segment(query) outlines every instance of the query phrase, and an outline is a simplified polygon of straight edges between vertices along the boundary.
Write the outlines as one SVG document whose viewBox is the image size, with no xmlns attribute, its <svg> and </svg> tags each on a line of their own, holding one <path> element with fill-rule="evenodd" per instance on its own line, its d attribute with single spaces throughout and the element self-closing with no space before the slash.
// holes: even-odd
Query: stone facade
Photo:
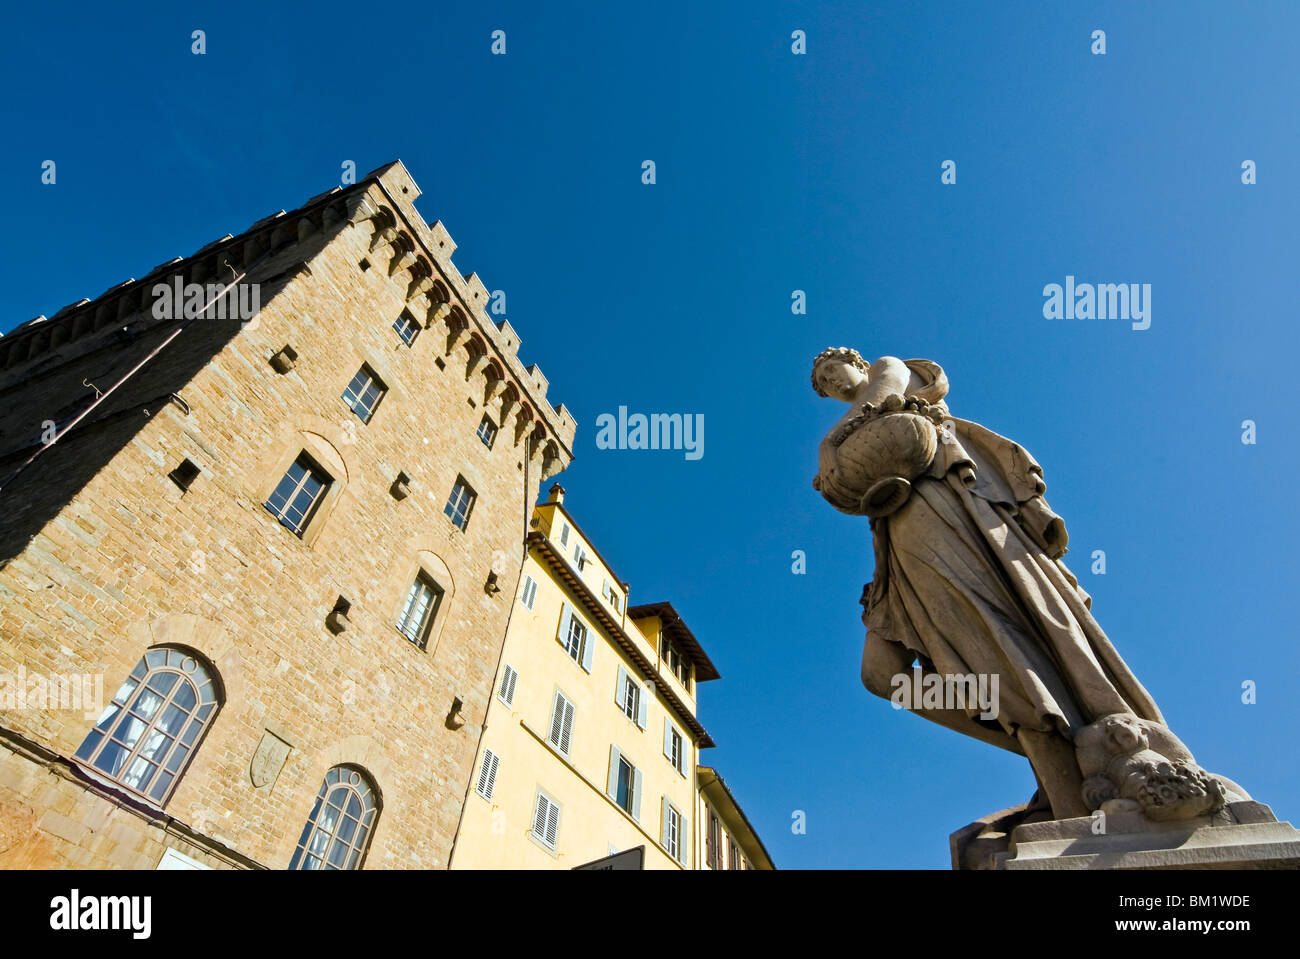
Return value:
<svg viewBox="0 0 1300 959">
<path fill-rule="evenodd" d="M 399 162 L 217 243 L 0 339 L 0 671 L 12 695 L 0 697 L 0 866 L 154 866 L 170 846 L 207 865 L 287 867 L 327 770 L 342 763 L 363 769 L 382 800 L 364 863 L 371 868 L 444 867 L 454 840 L 523 555 L 526 522 L 542 480 L 567 466 L 575 429 L 570 413 L 545 401 L 546 378 L 517 359 L 518 335 L 487 315 L 488 293 L 476 276 L 463 278 L 449 260 L 455 247 L 442 224 L 426 225 L 412 205 L 420 191 Z M 147 649 L 166 645 L 197 655 L 218 677 L 221 705 L 161 807 L 71 758 L 97 721 L 86 703 L 32 702 L 37 685 L 67 677 L 102 686 L 105 705 Z M 156 283 L 227 283 L 246 270 L 262 305 L 253 321 L 198 318 L 13 479 L 7 479 L 47 439 L 176 331 L 181 321 L 155 318 Z M 304 451 L 330 475 L 331 483 L 300 539 L 262 505 L 288 468 Z M 420 570 L 444 590 L 423 650 L 394 628 L 408 590 Z M 366 423 L 340 397 L 364 362 L 388 390 Z M 443 511 L 461 477 L 477 495 L 463 532 Z M 258 787 L 250 768 L 267 733 L 290 747 L 282 766 L 259 759 Z M 409 346 L 392 327 L 405 310 L 420 330 Z M 184 490 L 168 474 L 187 460 L 200 471 Z M 475 434 L 486 414 L 500 430 L 490 448 Z M 18 674 L 27 676 L 26 700 L 12 696 Z"/>
</svg>

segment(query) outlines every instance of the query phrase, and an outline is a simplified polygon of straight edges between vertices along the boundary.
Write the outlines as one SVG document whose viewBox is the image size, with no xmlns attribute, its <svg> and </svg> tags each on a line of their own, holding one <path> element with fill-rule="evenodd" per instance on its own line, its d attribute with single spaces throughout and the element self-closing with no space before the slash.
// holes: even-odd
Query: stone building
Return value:
<svg viewBox="0 0 1300 959">
<path fill-rule="evenodd" d="M 772 861 L 729 790 L 712 768 L 700 765 L 701 752 L 715 743 L 696 715 L 701 686 L 719 678 L 718 670 L 671 602 L 630 604 L 630 589 L 583 531 L 565 503 L 565 490 L 556 483 L 534 513 L 522 578 L 515 599 L 470 795 L 451 862 L 452 868 L 599 868 L 608 857 L 624 853 L 645 869 L 772 869 Z"/>
<path fill-rule="evenodd" d="M 463 278 L 450 261 L 455 245 L 441 223 L 427 225 L 412 205 L 420 192 L 402 164 L 393 162 L 346 189 L 332 190 L 103 293 L 22 325 L 0 341 L 0 868 L 31 867 L 446 867 L 466 796 L 540 483 L 569 463 L 575 424 L 567 409 L 548 402 L 546 377 L 517 358 L 518 335 L 485 311 L 490 295 L 476 275 Z"/>
</svg>

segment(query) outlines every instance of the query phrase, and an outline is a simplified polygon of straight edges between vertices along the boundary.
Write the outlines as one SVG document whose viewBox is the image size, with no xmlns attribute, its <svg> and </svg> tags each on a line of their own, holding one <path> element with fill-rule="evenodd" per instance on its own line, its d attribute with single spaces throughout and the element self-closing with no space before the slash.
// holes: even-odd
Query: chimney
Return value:
<svg viewBox="0 0 1300 959">
<path fill-rule="evenodd" d="M 564 488 L 557 482 L 550 488 L 549 493 L 548 503 L 557 504 L 563 504 L 565 492 Z"/>
</svg>

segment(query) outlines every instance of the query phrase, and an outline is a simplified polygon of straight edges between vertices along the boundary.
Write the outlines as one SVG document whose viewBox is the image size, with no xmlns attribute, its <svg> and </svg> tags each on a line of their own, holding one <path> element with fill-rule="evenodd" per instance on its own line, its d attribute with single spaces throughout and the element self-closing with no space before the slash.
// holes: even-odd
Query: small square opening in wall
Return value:
<svg viewBox="0 0 1300 959">
<path fill-rule="evenodd" d="M 199 467 L 186 457 L 179 465 L 167 475 L 183 492 L 188 491 L 194 481 L 200 475 L 201 471 Z"/>
<path fill-rule="evenodd" d="M 370 262 L 367 258 L 363 258 L 359 263 L 359 268 L 364 272 L 369 270 L 371 266 Z"/>
<path fill-rule="evenodd" d="M 446 364 L 442 358 L 436 356 L 435 361 L 435 365 L 441 370 L 445 370 Z"/>
</svg>

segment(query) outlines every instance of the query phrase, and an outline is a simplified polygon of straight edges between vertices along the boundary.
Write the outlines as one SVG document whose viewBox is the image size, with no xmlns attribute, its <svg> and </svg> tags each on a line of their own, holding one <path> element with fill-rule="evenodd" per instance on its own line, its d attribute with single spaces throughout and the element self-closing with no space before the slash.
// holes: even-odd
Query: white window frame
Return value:
<svg viewBox="0 0 1300 959">
<path fill-rule="evenodd" d="M 497 695 L 499 700 L 508 707 L 512 707 L 519 673 L 509 664 L 505 664 L 502 676 L 502 680 L 498 688 Z"/>
<path fill-rule="evenodd" d="M 500 756 L 490 749 L 485 749 L 481 763 L 479 775 L 476 779 L 475 793 L 487 801 L 491 801 L 493 795 L 497 774 L 499 770 Z"/>
<path fill-rule="evenodd" d="M 689 846 L 688 819 L 680 809 L 665 796 L 662 801 L 662 816 L 660 844 L 673 859 L 680 864 L 686 865 Z M 676 829 L 675 844 L 672 829 L 675 820 Z"/>
<path fill-rule="evenodd" d="M 558 830 L 563 807 L 548 793 L 539 787 L 535 796 L 530 824 L 529 837 L 536 843 L 552 853 L 556 852 L 558 844 Z M 548 814 L 551 809 L 555 811 L 554 820 L 555 825 L 553 838 L 548 842 L 545 833 L 539 835 L 536 830 L 538 815 L 543 801 L 548 802 L 547 829 L 552 817 Z"/>
<path fill-rule="evenodd" d="M 571 753 L 576 708 L 572 700 L 557 688 L 554 692 L 552 712 L 548 724 L 548 741 L 557 753 L 567 758 Z"/>
<path fill-rule="evenodd" d="M 665 717 L 664 746 L 664 754 L 669 763 L 680 775 L 685 776 L 687 745 L 687 740 L 684 734 L 669 717 Z M 671 751 L 675 740 L 679 747 L 677 758 L 675 762 Z"/>
<path fill-rule="evenodd" d="M 591 673 L 596 638 L 594 629 L 579 615 L 574 607 L 566 601 L 563 603 L 556 638 L 566 655 L 573 660 L 587 673 Z M 576 650 L 572 648 L 572 639 L 575 629 L 581 631 Z"/>
<path fill-rule="evenodd" d="M 639 823 L 641 815 L 641 802 L 644 784 L 642 771 L 616 746 L 612 745 L 610 760 L 607 776 L 607 795 L 617 807 L 621 809 Z M 631 773 L 629 785 L 629 802 L 631 809 L 622 806 L 618 801 L 618 776 L 620 763 L 626 763 Z"/>
<path fill-rule="evenodd" d="M 648 691 L 630 671 L 620 664 L 616 680 L 615 701 L 625 716 L 640 730 L 645 730 L 648 719 Z M 630 689 L 634 691 L 634 702 L 629 704 L 627 695 Z M 630 705 L 632 712 L 628 713 Z"/>
</svg>

